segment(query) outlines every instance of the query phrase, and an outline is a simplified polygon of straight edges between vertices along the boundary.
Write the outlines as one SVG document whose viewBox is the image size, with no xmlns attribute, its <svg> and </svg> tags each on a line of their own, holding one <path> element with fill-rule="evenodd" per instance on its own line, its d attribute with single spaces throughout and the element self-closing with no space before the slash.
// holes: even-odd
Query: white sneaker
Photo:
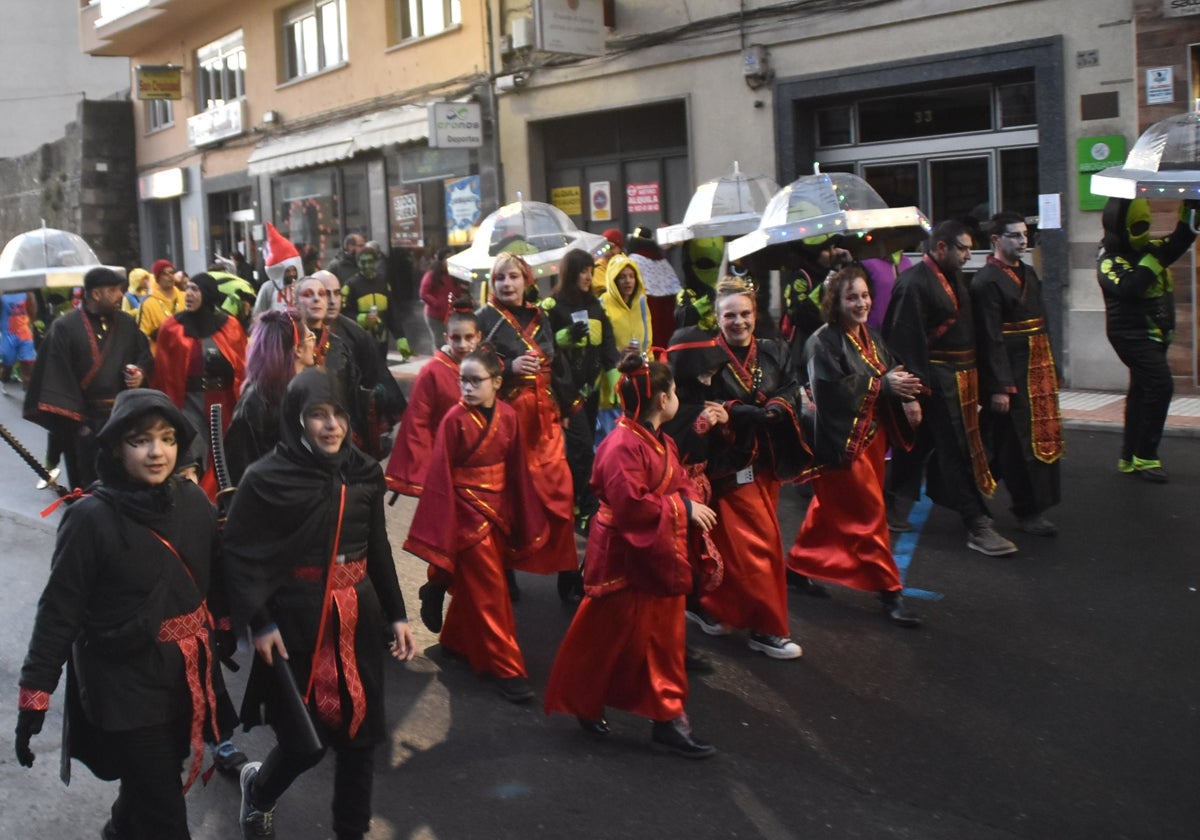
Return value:
<svg viewBox="0 0 1200 840">
<path fill-rule="evenodd" d="M 802 648 L 789 638 L 768 634 L 750 633 L 747 644 L 750 649 L 763 653 L 773 659 L 788 660 L 802 657 Z"/>
</svg>

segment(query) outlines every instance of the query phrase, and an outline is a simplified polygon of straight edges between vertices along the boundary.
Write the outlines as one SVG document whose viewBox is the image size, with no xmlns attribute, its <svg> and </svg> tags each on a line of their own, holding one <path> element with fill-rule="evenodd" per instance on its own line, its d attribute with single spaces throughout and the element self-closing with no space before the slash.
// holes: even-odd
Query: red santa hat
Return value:
<svg viewBox="0 0 1200 840">
<path fill-rule="evenodd" d="M 292 267 L 296 268 L 297 277 L 301 276 L 303 272 L 302 260 L 295 246 L 278 232 L 271 222 L 266 222 L 267 237 L 266 248 L 265 269 L 269 279 L 277 286 L 282 287 L 284 283 L 284 275 L 287 268 Z"/>
</svg>

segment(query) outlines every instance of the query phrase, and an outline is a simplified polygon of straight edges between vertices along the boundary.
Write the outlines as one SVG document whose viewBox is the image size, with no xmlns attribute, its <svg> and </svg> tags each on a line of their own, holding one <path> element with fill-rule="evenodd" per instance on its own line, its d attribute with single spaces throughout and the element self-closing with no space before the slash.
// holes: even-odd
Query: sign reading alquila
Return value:
<svg viewBox="0 0 1200 840">
<path fill-rule="evenodd" d="M 428 143 L 431 148 L 476 148 L 482 146 L 483 141 L 481 107 L 476 103 L 433 103 L 428 106 L 428 116 L 429 122 Z"/>
</svg>

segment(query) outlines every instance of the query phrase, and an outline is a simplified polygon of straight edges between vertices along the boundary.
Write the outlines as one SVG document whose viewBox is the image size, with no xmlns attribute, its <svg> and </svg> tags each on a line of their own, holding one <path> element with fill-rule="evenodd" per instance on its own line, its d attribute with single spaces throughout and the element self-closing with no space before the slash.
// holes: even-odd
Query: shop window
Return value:
<svg viewBox="0 0 1200 840">
<path fill-rule="evenodd" d="M 154 132 L 174 125 L 173 108 L 173 102 L 169 100 L 146 100 L 144 104 L 147 132 Z"/>
<path fill-rule="evenodd" d="M 853 106 L 840 106 L 820 109 L 816 112 L 817 142 L 818 147 L 827 147 L 847 145 L 853 143 L 852 124 Z"/>
<path fill-rule="evenodd" d="M 1011 128 L 1037 125 L 1035 87 L 1032 81 L 1011 84 L 998 85 L 997 94 L 999 110 L 999 128 Z"/>
<path fill-rule="evenodd" d="M 206 111 L 245 96 L 246 53 L 243 44 L 242 30 L 202 47 L 196 52 L 197 80 L 196 87 L 199 111 Z"/>
<path fill-rule="evenodd" d="M 318 0 L 289 7 L 283 14 L 284 67 L 286 80 L 291 80 L 314 74 L 347 61 L 346 16 L 345 0 Z"/>
<path fill-rule="evenodd" d="M 433 35 L 461 24 L 461 0 L 396 0 L 396 40 L 403 41 Z"/>
<path fill-rule="evenodd" d="M 1000 151 L 1000 184 L 1001 188 L 999 210 L 1013 211 L 1027 216 L 1036 214 L 1038 210 L 1038 149 L 1034 147 L 1024 148 L 1004 149 Z"/>
</svg>

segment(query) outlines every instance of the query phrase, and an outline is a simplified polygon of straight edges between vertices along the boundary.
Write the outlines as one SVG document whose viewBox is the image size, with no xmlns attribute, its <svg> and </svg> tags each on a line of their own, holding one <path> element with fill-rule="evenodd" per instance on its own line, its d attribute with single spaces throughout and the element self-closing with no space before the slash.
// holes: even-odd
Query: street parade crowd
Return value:
<svg viewBox="0 0 1200 840">
<path fill-rule="evenodd" d="M 686 641 L 689 622 L 709 636 L 735 636 L 772 660 L 800 658 L 788 611 L 788 591 L 829 598 L 832 584 L 877 594 L 883 619 L 910 629 L 922 619 L 905 601 L 889 533 L 910 530 L 906 506 L 922 492 L 962 517 L 968 549 L 999 558 L 1019 549 L 994 527 L 987 503 L 1003 480 L 1022 533 L 1053 538 L 1063 440 L 1055 366 L 1037 272 L 1023 260 L 1030 234 L 1021 214 L 997 213 L 990 221 L 991 254 L 969 283 L 961 273 L 974 241 L 956 220 L 935 225 L 919 258 L 892 253 L 857 261 L 836 237 L 813 237 L 786 247 L 781 323 L 766 316 L 761 266 L 721 273 L 721 241 L 688 242 L 682 285 L 647 231 L 605 233 L 612 247 L 599 262 L 578 249 L 561 259 L 554 288 L 543 299 L 523 257 L 501 252 L 477 301 L 447 273 L 442 251 L 420 284 L 434 351 L 405 398 L 387 367 L 388 350 L 409 348 L 379 271 L 380 249 L 352 234 L 331 270 L 306 270 L 297 251 L 268 225 L 271 254 L 260 290 L 222 266 L 187 277 L 164 259 L 125 278 L 102 266 L 89 271 L 75 306 L 53 320 L 32 361 L 33 295 L 4 295 L 3 383 L 26 382 L 24 416 L 48 431 L 47 470 L 64 460 L 70 491 L 20 679 L 16 755 L 25 767 L 65 669 L 63 778 L 75 759 L 119 788 L 103 838 L 189 838 L 185 797 L 206 760 L 241 780 L 240 824 L 245 838 L 274 837 L 274 813 L 293 781 L 334 751 L 333 828 L 338 838 L 363 838 L 369 830 L 376 747 L 385 740 L 384 663 L 417 653 L 384 516 L 389 492 L 417 499 L 403 549 L 428 563 L 418 614 L 443 648 L 517 704 L 535 699 L 513 620 L 518 571 L 552 576 L 574 614 L 542 693 L 545 712 L 572 715 L 589 738 L 608 736 L 611 708 L 649 719 L 653 749 L 699 760 L 717 751 L 694 733 L 687 711 L 688 674 L 712 668 Z M 1169 480 L 1157 451 L 1172 390 L 1166 356 L 1175 318 L 1169 267 L 1194 241 L 1186 202 L 1174 233 L 1153 240 L 1145 201 L 1110 200 L 1097 274 L 1108 308 L 1108 337 L 1131 374 L 1119 471 L 1152 483 Z M 781 533 L 778 498 L 785 483 L 812 488 L 800 533 Z M 262 761 L 250 761 L 234 741 L 236 724 L 271 726 L 276 741 Z M 222 672 L 248 634 L 253 661 L 240 704 L 229 696 Z"/>
</svg>

